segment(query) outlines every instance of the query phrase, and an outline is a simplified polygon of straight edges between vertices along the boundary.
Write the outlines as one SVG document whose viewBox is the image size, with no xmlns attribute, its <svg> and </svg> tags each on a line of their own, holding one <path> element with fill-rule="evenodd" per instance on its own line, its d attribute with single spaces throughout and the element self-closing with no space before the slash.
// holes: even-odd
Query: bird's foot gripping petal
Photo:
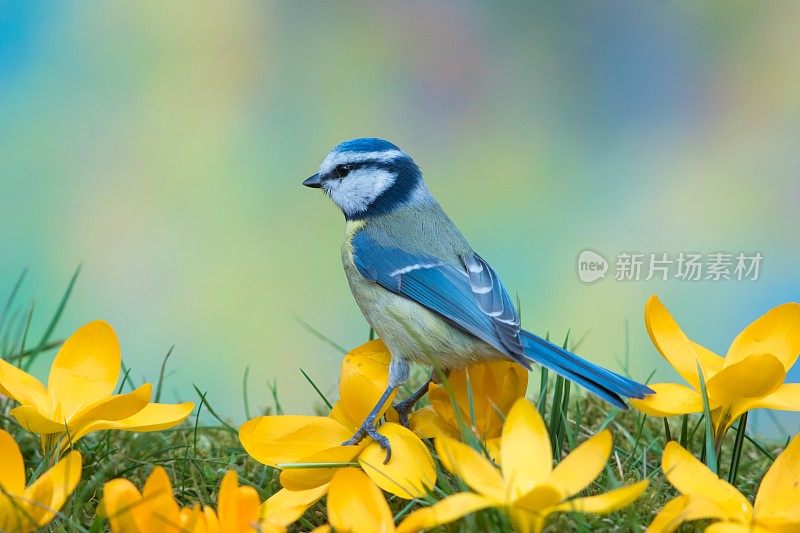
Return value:
<svg viewBox="0 0 800 533">
<path fill-rule="evenodd" d="M 382 449 L 386 451 L 386 457 L 383 464 L 387 464 L 391 458 L 392 453 L 390 443 L 388 438 L 378 432 L 374 424 L 374 418 L 370 418 L 368 417 L 356 432 L 353 437 L 342 443 L 342 446 L 349 446 L 356 445 L 368 436 L 376 442 L 377 442 Z"/>
</svg>

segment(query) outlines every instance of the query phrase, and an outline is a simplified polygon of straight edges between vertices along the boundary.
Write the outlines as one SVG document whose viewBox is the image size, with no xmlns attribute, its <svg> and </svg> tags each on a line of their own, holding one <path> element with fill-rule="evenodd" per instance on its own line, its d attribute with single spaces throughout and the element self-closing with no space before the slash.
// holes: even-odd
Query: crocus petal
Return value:
<svg viewBox="0 0 800 533">
<path fill-rule="evenodd" d="M 25 472 L 23 458 L 20 450 L 16 442 L 8 432 L 4 430 L 0 430 L 0 456 L 2 459 L 2 468 L 0 468 L 0 493 L 6 493 L 15 496 L 22 495 L 25 489 Z"/>
<path fill-rule="evenodd" d="M 430 406 L 426 406 L 413 412 L 409 416 L 409 428 L 417 435 L 421 438 L 426 438 L 431 439 L 446 436 L 456 438 L 458 437 L 458 432 Z"/>
<path fill-rule="evenodd" d="M 694 496 L 682 495 L 670 501 L 660 510 L 647 529 L 647 533 L 670 533 L 678 528 L 682 523 L 701 519 L 726 518 L 726 512 L 710 499 L 700 496 Z"/>
<path fill-rule="evenodd" d="M 445 469 L 454 474 L 473 490 L 498 502 L 505 502 L 507 498 L 505 483 L 499 471 L 485 458 L 472 448 L 467 445 L 450 438 L 436 438 L 435 447 L 440 460 Z"/>
<path fill-rule="evenodd" d="M 645 306 L 645 321 L 649 336 L 660 353 L 687 382 L 697 390 L 700 390 L 697 367 L 697 363 L 699 360 L 705 379 L 718 368 L 719 362 L 716 358 L 711 357 L 717 355 L 704 348 L 700 350 L 695 349 L 695 344 L 685 334 L 666 308 L 662 304 L 656 295 L 652 295 Z"/>
<path fill-rule="evenodd" d="M 780 361 L 787 372 L 793 365 L 800 353 L 800 303 L 790 302 L 772 309 L 748 325 L 734 340 L 729 348 L 725 361 L 726 366 L 742 361 L 748 356 L 754 354 L 771 354 Z"/>
<path fill-rule="evenodd" d="M 389 366 L 391 356 L 388 350 L 380 339 L 375 339 L 349 352 L 344 358 L 340 369 L 339 399 L 330 415 L 352 431 L 358 428 L 372 410 L 387 387 Z M 391 406 L 393 396 L 386 401 L 379 414 L 378 419 Z"/>
<path fill-rule="evenodd" d="M 328 515 L 329 521 L 335 530 L 344 532 L 363 533 L 386 532 L 394 529 L 393 515 L 380 489 L 359 469 L 347 468 L 338 471 L 334 476 L 330 484 L 327 501 Z"/>
<path fill-rule="evenodd" d="M 151 384 L 147 383 L 129 393 L 109 396 L 85 406 L 76 413 L 68 422 L 71 427 L 76 427 L 99 420 L 118 420 L 132 416 L 142 410 L 149 402 L 152 390 Z"/>
<path fill-rule="evenodd" d="M 330 466 L 319 468 L 287 468 L 282 471 L 280 477 L 281 485 L 289 490 L 296 491 L 311 489 L 330 482 L 333 476 L 340 467 Z M 363 443 L 356 446 L 338 446 L 323 450 L 301 459 L 292 463 L 353 463 L 367 444 Z"/>
<path fill-rule="evenodd" d="M 59 423 L 44 416 L 32 406 L 28 405 L 22 405 L 11 410 L 10 413 L 18 422 L 25 429 L 30 432 L 45 435 L 45 434 L 62 433 L 67 431 L 67 426 L 63 423 Z"/>
<path fill-rule="evenodd" d="M 731 403 L 739 398 L 762 398 L 776 391 L 783 383 L 786 377 L 786 372 L 781 362 L 774 356 L 767 354 L 759 354 L 749 356 L 733 364 L 727 364 L 725 368 L 707 382 L 708 395 L 716 400 Z"/>
<path fill-rule="evenodd" d="M 131 533 L 141 531 L 135 515 L 137 506 L 142 505 L 141 495 L 135 485 L 126 479 L 118 478 L 105 483 L 103 490 L 103 513 L 108 519 L 113 533 Z"/>
<path fill-rule="evenodd" d="M 727 516 L 748 523 L 752 512 L 752 507 L 746 498 L 736 489 L 726 482 L 720 479 L 705 466 L 677 443 L 672 441 L 666 445 L 662 458 L 662 468 L 668 481 L 680 492 L 686 495 L 709 499 L 725 512 Z"/>
<path fill-rule="evenodd" d="M 258 493 L 253 487 L 245 486 L 239 486 L 236 470 L 228 470 L 224 476 L 220 484 L 216 514 L 222 531 L 241 532 L 252 531 L 252 525 L 257 521 L 259 512 L 260 500 Z"/>
<path fill-rule="evenodd" d="M 634 484 L 609 491 L 595 496 L 581 497 L 564 502 L 557 506 L 555 510 L 560 512 L 573 511 L 583 513 L 603 514 L 612 512 L 627 506 L 640 497 L 649 484 L 648 480 L 642 480 Z"/>
<path fill-rule="evenodd" d="M 780 455 L 775 460 L 761 481 L 754 505 L 754 512 L 756 520 L 767 519 L 783 519 L 787 521 L 800 522 L 800 470 L 800 435 L 796 435 Z"/>
<path fill-rule="evenodd" d="M 607 462 L 612 449 L 613 441 L 610 431 L 604 430 L 581 444 L 565 457 L 553 470 L 547 479 L 547 483 L 559 489 L 564 497 L 572 496 L 582 490 L 592 482 L 602 471 Z"/>
<path fill-rule="evenodd" d="M 510 497 L 514 499 L 528 492 L 547 478 L 552 469 L 552 451 L 548 434 L 541 416 L 536 408 L 524 398 L 516 401 L 507 416 L 503 427 L 501 449 L 503 477 L 511 489 Z"/>
<path fill-rule="evenodd" d="M 104 420 L 91 423 L 77 430 L 73 438 L 73 442 L 91 432 L 110 429 L 116 430 L 146 432 L 163 430 L 176 426 L 188 417 L 194 406 L 192 401 L 179 404 L 171 404 L 149 403 L 141 410 L 132 416 L 119 420 Z"/>
<path fill-rule="evenodd" d="M 358 461 L 368 476 L 381 488 L 402 498 L 410 499 L 424 496 L 436 483 L 436 472 L 434 462 L 427 447 L 414 433 L 398 424 L 386 423 L 379 428 L 379 433 L 388 438 L 392 449 L 391 461 L 384 465 L 386 453 L 377 443 L 371 442 L 359 456 Z"/>
<path fill-rule="evenodd" d="M 547 483 L 536 486 L 534 489 L 523 495 L 514 502 L 514 507 L 518 508 L 529 514 L 535 514 L 543 518 L 550 512 L 550 509 L 563 500 L 564 496 L 560 489 Z"/>
<path fill-rule="evenodd" d="M 265 522 L 283 526 L 287 526 L 300 518 L 305 512 L 309 508 L 322 498 L 328 492 L 329 484 L 324 484 L 312 489 L 297 491 L 291 491 L 287 489 L 282 489 L 266 500 L 262 505 L 260 510 Z"/>
<path fill-rule="evenodd" d="M 167 525 L 178 526 L 180 522 L 180 512 L 179 507 L 173 496 L 172 484 L 166 470 L 160 466 L 156 466 L 146 480 L 142 492 L 142 501 L 136 513 L 143 530 L 157 530 Z"/>
<path fill-rule="evenodd" d="M 46 390 L 43 384 L 34 377 L 10 363 L 0 357 L 0 394 L 7 396 L 14 399 L 23 405 L 30 405 L 39 410 L 45 412 L 49 412 L 51 408 L 49 398 Z"/>
<path fill-rule="evenodd" d="M 474 364 L 460 370 L 454 370 L 447 376 L 447 384 L 451 390 L 459 410 L 460 419 L 471 426 L 472 421 L 470 413 L 474 412 L 475 422 L 475 431 L 481 439 L 495 438 L 500 435 L 505 414 L 520 397 L 524 396 L 528 381 L 528 372 L 524 367 L 513 361 L 496 360 Z M 453 408 L 453 403 L 444 385 L 432 384 L 429 389 L 429 397 L 432 407 L 458 434 L 458 424 Z"/>
<path fill-rule="evenodd" d="M 421 509 L 413 512 L 397 526 L 397 533 L 410 533 L 431 528 L 453 522 L 467 515 L 498 504 L 493 500 L 477 494 L 469 493 L 458 493 L 453 495 L 446 497 L 432 506 Z"/>
<path fill-rule="evenodd" d="M 111 395 L 117 382 L 121 365 L 121 356 L 119 342 L 113 329 L 108 323 L 98 320 L 89 323 L 81 327 L 66 340 L 59 350 L 52 364 L 48 380 L 48 391 L 54 404 L 59 401 L 64 416 L 68 419 L 79 407 Z"/>
<path fill-rule="evenodd" d="M 703 405 L 702 396 L 693 389 L 684 385 L 672 383 L 659 383 L 648 386 L 656 393 L 641 399 L 630 399 L 631 405 L 640 411 L 652 416 L 667 417 L 682 414 L 698 413 L 703 411 Z"/>
<path fill-rule="evenodd" d="M 257 417 L 240 426 L 239 436 L 242 444 L 247 453 L 261 463 L 274 467 L 277 463 L 292 463 L 318 452 L 338 446 L 352 436 L 352 429 L 346 427 L 332 418 L 313 416 L 295 416 L 284 415 Z"/>
<path fill-rule="evenodd" d="M 704 530 L 704 533 L 779 533 L 781 529 L 766 528 L 762 528 L 757 525 L 743 524 L 732 522 L 717 522 L 710 525 Z M 786 533 L 796 531 L 796 525 L 791 529 L 785 529 Z"/>
<path fill-rule="evenodd" d="M 757 401 L 752 408 L 764 408 L 777 410 L 796 411 L 800 411 L 800 384 L 796 383 L 784 383 L 774 392 Z"/>
<path fill-rule="evenodd" d="M 80 453 L 73 450 L 51 468 L 43 473 L 38 479 L 25 490 L 25 499 L 35 501 L 30 506 L 31 514 L 39 525 L 43 526 L 51 521 L 62 507 L 67 499 L 72 493 L 80 480 L 82 467 L 82 458 Z M 36 502 L 37 494 L 40 485 L 47 485 L 50 498 L 48 502 Z"/>
</svg>

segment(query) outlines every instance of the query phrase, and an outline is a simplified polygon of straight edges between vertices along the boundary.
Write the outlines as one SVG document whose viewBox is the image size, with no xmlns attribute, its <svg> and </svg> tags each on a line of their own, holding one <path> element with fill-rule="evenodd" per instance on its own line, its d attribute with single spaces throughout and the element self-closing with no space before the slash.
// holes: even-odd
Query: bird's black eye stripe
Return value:
<svg viewBox="0 0 800 533">
<path fill-rule="evenodd" d="M 334 172 L 340 179 L 345 177 L 353 170 L 353 166 L 349 164 L 339 164 L 334 168 Z"/>
</svg>

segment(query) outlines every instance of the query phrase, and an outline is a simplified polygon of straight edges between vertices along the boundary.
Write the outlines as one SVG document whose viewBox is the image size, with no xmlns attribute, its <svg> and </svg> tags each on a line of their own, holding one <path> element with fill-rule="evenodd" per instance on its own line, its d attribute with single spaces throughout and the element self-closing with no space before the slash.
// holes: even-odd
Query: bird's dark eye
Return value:
<svg viewBox="0 0 800 533">
<path fill-rule="evenodd" d="M 340 179 L 346 177 L 350 173 L 352 169 L 352 165 L 346 164 L 340 164 L 335 167 L 334 170 L 335 173 Z"/>
</svg>

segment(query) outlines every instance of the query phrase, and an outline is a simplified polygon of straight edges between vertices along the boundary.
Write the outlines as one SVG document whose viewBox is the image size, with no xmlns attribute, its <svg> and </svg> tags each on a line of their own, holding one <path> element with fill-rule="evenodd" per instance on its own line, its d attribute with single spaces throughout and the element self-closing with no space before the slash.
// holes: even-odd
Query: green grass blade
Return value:
<svg viewBox="0 0 800 533">
<path fill-rule="evenodd" d="M 312 387 L 320 397 L 325 404 L 329 408 L 327 409 L 332 409 L 333 405 L 331 403 L 324 394 L 310 377 L 301 367 L 300 371 L 305 378 L 311 385 Z"/>
<path fill-rule="evenodd" d="M 705 449 L 706 465 L 714 472 L 719 475 L 716 444 L 714 440 L 714 432 L 712 426 L 712 422 L 707 391 L 702 369 L 698 360 L 697 367 L 703 403 L 705 422 Z"/>
<path fill-rule="evenodd" d="M 748 415 L 747 411 L 740 416 L 738 426 L 735 431 L 737 432 L 731 459 L 731 464 L 728 477 L 728 481 L 730 484 L 735 486 L 737 476 L 746 433 L 746 428 Z"/>
<path fill-rule="evenodd" d="M 162 391 L 163 384 L 165 376 L 166 364 L 174 349 L 174 344 L 169 349 L 164 358 L 161 365 L 154 400 L 156 403 L 160 402 Z"/>
</svg>

